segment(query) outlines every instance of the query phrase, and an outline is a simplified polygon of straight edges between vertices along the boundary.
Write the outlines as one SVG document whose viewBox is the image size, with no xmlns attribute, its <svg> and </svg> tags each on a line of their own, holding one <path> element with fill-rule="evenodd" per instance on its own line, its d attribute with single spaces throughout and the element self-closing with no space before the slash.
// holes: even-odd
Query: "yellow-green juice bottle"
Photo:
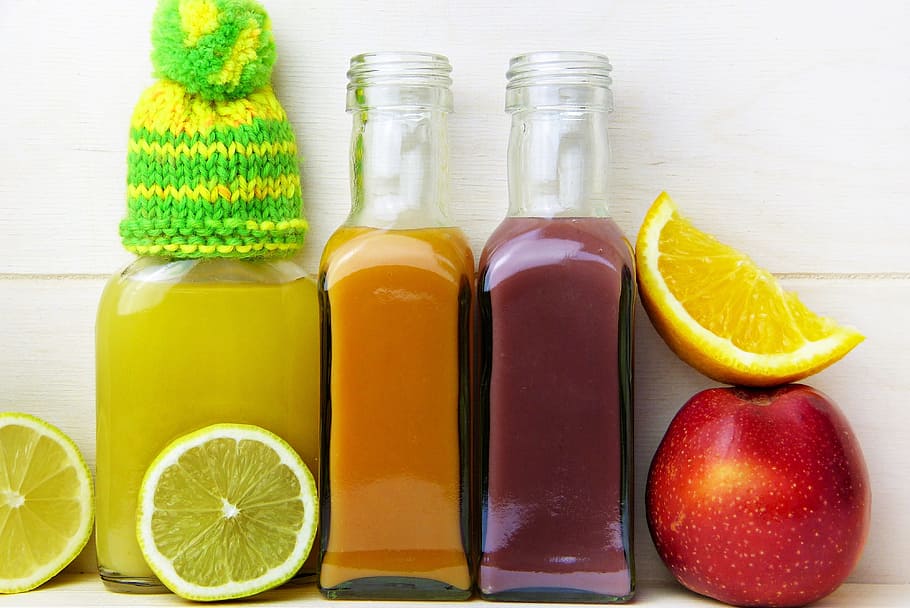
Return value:
<svg viewBox="0 0 910 608">
<path fill-rule="evenodd" d="M 159 80 L 142 95 L 131 120 L 128 150 L 128 213 L 119 227 L 124 246 L 140 257 L 108 282 L 99 305 L 96 330 L 97 484 L 96 537 L 99 573 L 110 590 L 133 592 L 164 591 L 144 560 L 136 538 L 136 506 L 139 487 L 149 463 L 172 439 L 215 422 L 259 424 L 284 438 L 295 448 L 314 474 L 318 471 L 319 321 L 316 284 L 296 260 L 305 236 L 296 142 L 286 116 L 269 84 L 274 45 L 266 13 L 253 1 L 243 1 L 245 11 L 223 10 L 223 0 L 208 2 L 162 2 L 155 16 L 152 55 Z M 315 572 L 315 552 L 303 572 Z"/>
</svg>

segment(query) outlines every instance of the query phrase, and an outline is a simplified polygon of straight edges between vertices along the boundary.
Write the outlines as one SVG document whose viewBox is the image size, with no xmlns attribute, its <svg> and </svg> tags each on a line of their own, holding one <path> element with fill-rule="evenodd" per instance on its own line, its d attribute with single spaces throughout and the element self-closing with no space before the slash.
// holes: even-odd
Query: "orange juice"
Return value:
<svg viewBox="0 0 910 608">
<path fill-rule="evenodd" d="M 107 585 L 116 590 L 162 589 L 144 559 L 136 539 L 136 508 L 138 489 L 150 461 L 171 441 L 184 434 L 217 422 L 249 423 L 265 427 L 288 441 L 315 474 L 318 466 L 319 336 L 316 285 L 291 262 L 244 262 L 233 260 L 189 260 L 170 262 L 144 258 L 108 283 L 99 307 L 96 336 L 97 366 L 97 481 L 96 537 L 99 568 Z M 313 573 L 316 565 L 313 558 L 308 565 Z"/>
<path fill-rule="evenodd" d="M 324 339 L 322 470 L 323 540 L 320 585 L 329 597 L 398 597 L 390 588 L 407 589 L 406 597 L 468 596 L 472 582 L 467 556 L 468 512 L 468 417 L 470 382 L 470 315 L 474 262 L 463 232 L 456 228 L 388 229 L 341 227 L 327 243 L 320 271 L 320 300 Z"/>
</svg>

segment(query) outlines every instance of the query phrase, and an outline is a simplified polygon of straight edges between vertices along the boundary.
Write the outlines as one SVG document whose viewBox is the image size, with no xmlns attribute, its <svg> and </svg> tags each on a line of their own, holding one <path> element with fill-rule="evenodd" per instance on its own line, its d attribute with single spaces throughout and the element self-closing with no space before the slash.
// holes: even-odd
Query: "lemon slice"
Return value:
<svg viewBox="0 0 910 608">
<path fill-rule="evenodd" d="M 90 471 L 73 441 L 55 427 L 33 416 L 19 413 L 0 413 L 0 593 L 16 593 L 33 589 L 53 577 L 76 557 L 87 543 L 92 530 L 93 515 L 92 484 Z"/>
<path fill-rule="evenodd" d="M 636 256 L 640 293 L 644 307 L 658 332 L 679 357 L 704 374 L 720 382 L 750 386 L 770 386 L 798 380 L 821 370 L 838 360 L 864 339 L 858 331 L 838 324 L 809 310 L 793 292 L 785 291 L 769 272 L 759 267 L 745 255 L 697 229 L 680 214 L 677 206 L 666 193 L 661 193 L 647 213 L 637 239 Z"/>
<path fill-rule="evenodd" d="M 316 486 L 312 475 L 293 449 L 279 437 L 259 427 L 234 424 L 216 424 L 178 438 L 161 452 L 151 464 L 140 487 L 137 529 L 138 541 L 148 564 L 162 582 L 175 593 L 187 599 L 210 601 L 246 597 L 282 584 L 293 576 L 302 566 L 312 547 L 317 525 Z"/>
</svg>

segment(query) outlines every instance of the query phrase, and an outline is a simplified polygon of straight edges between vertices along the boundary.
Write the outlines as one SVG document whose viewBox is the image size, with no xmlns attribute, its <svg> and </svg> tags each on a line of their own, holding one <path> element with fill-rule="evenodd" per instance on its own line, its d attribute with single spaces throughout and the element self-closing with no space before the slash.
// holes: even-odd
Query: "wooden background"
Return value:
<svg viewBox="0 0 910 608">
<path fill-rule="evenodd" d="M 477 252 L 505 212 L 508 117 L 503 113 L 504 74 L 509 56 L 532 49 L 576 49 L 606 52 L 613 62 L 616 108 L 611 124 L 614 188 L 612 213 L 633 240 L 648 205 L 662 189 L 667 189 L 697 225 L 751 254 L 818 311 L 860 328 L 868 339 L 843 361 L 808 381 L 840 402 L 864 448 L 873 483 L 873 526 L 865 553 L 851 581 L 910 584 L 910 483 L 910 373 L 908 304 L 910 300 L 910 161 L 910 4 L 902 0 L 839 1 L 591 0 L 575 1 L 401 0 L 337 2 L 266 0 L 279 46 L 274 84 L 295 128 L 302 153 L 305 202 L 312 229 L 302 260 L 313 271 L 326 238 L 347 214 L 349 117 L 344 112 L 345 73 L 350 55 L 369 50 L 427 50 L 448 54 L 454 66 L 456 111 L 450 122 L 454 210 Z M 0 410 L 23 410 L 44 417 L 73 436 L 90 462 L 94 463 L 93 328 L 96 305 L 106 278 L 132 259 L 120 247 L 116 230 L 125 206 L 125 163 L 128 120 L 141 91 L 151 83 L 148 34 L 154 3 L 150 0 L 0 0 Z M 669 579 L 652 548 L 643 517 L 642 486 L 650 459 L 669 420 L 686 399 L 711 383 L 673 357 L 639 308 L 636 342 L 637 555 L 640 580 Z M 95 560 L 88 550 L 71 568 L 91 571 Z"/>
</svg>

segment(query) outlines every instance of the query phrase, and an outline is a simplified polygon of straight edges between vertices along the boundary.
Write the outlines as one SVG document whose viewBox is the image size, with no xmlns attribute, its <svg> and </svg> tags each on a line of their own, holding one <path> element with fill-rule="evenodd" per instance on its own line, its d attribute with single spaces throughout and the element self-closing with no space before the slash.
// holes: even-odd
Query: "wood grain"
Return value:
<svg viewBox="0 0 910 608">
<path fill-rule="evenodd" d="M 910 244 L 904 195 L 910 188 L 910 117 L 910 40 L 900 29 L 910 16 L 908 4 L 895 0 L 863 4 L 773 1 L 758 3 L 700 0 L 684 3 L 586 0 L 575 2 L 390 1 L 299 4 L 291 0 L 268 1 L 279 51 L 274 83 L 300 139 L 307 211 L 314 227 L 303 260 L 314 268 L 325 240 L 347 213 L 349 117 L 343 112 L 347 58 L 365 50 L 408 47 L 446 52 L 454 64 L 456 111 L 451 120 L 453 206 L 478 250 L 506 208 L 505 152 L 509 122 L 503 111 L 504 73 L 510 55 L 539 48 L 583 48 L 607 52 L 614 62 L 616 108 L 612 125 L 615 216 L 628 234 L 634 235 L 648 205 L 662 188 L 670 191 L 700 226 L 738 244 L 775 272 L 910 272 Z M 39 2 L 5 0 L 0 7 L 0 53 L 24 59 L 5 63 L 0 128 L 4 135 L 0 187 L 1 271 L 23 273 L 108 273 L 129 258 L 118 246 L 116 227 L 124 209 L 126 137 L 129 115 L 142 90 L 151 83 L 148 34 L 153 1 Z"/>
<path fill-rule="evenodd" d="M 151 608 L 180 606 L 185 607 L 191 603 L 169 594 L 147 595 L 114 594 L 105 591 L 100 581 L 95 576 L 66 574 L 28 594 L 0 597 L 0 606 L 14 606 L 18 608 L 27 608 L 71 606 L 105 606 L 109 608 Z M 859 605 L 865 608 L 886 608 L 904 605 L 908 590 L 906 585 L 847 584 L 813 605 L 813 608 L 852 608 Z M 312 584 L 291 583 L 282 587 L 239 602 L 245 608 L 262 608 L 276 606 L 317 606 L 343 608 L 363 608 L 364 602 L 335 600 L 330 602 L 324 600 Z M 692 608 L 723 605 L 689 592 L 676 584 L 652 583 L 639 585 L 634 604 L 652 607 Z M 384 606 L 400 606 L 408 608 L 454 608 L 466 606 L 465 602 L 416 602 L 382 602 Z M 237 606 L 238 601 L 230 602 L 214 602 L 206 605 Z M 515 608 L 540 606 L 540 604 L 510 603 Z M 552 608 L 570 605 L 550 604 Z M 481 604 L 475 598 L 471 604 Z"/>
<path fill-rule="evenodd" d="M 910 487 L 903 481 L 910 466 L 910 415 L 907 410 L 910 321 L 904 312 L 910 299 L 910 217 L 905 200 L 910 184 L 910 39 L 903 30 L 910 19 L 910 2 L 887 0 L 872 3 L 772 0 L 763 3 L 699 0 L 687 2 L 504 0 L 402 0 L 299 3 L 293 0 L 267 0 L 280 53 L 273 80 L 299 139 L 307 214 L 313 227 L 301 260 L 313 271 L 326 239 L 347 214 L 349 117 L 343 111 L 348 57 L 366 50 L 409 48 L 443 52 L 454 62 L 456 112 L 450 120 L 453 209 L 477 253 L 504 212 L 507 198 L 505 154 L 510 119 L 503 112 L 504 73 L 509 56 L 528 50 L 570 47 L 608 52 L 613 62 L 616 110 L 611 119 L 613 214 L 631 238 L 656 193 L 666 188 L 698 226 L 743 249 L 798 290 L 811 307 L 861 328 L 869 338 L 841 363 L 809 380 L 841 404 L 864 446 L 873 482 L 873 526 L 866 552 L 851 581 L 910 584 L 910 529 L 903 523 L 910 506 Z M 124 210 L 126 140 L 129 117 L 142 90 L 152 82 L 148 33 L 154 0 L 88 2 L 1 0 L 0 5 L 0 56 L 5 57 L 0 95 L 0 393 L 0 409 L 23 410 L 45 417 L 73 436 L 94 463 L 94 313 L 106 277 L 131 259 L 120 246 L 115 230 Z M 643 520 L 642 487 L 651 455 L 674 412 L 694 392 L 711 384 L 670 354 L 639 310 L 636 382 L 637 558 L 641 580 L 669 580 L 652 547 Z M 48 605 L 78 597 L 111 605 L 121 596 L 100 596 L 86 578 L 0 603 Z M 906 590 L 881 594 L 852 586 L 843 597 L 866 606 L 899 605 Z M 95 565 L 90 548 L 70 569 L 89 572 Z M 657 594 L 656 605 L 687 605 L 680 596 Z"/>
</svg>

